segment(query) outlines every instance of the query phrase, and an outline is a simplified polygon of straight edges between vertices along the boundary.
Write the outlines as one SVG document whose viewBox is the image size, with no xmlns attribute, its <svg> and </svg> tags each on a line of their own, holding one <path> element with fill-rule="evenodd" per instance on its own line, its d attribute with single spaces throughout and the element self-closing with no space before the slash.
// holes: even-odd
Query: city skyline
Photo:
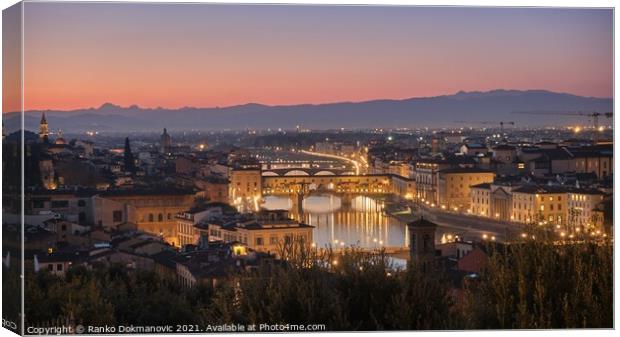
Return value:
<svg viewBox="0 0 620 337">
<path fill-rule="evenodd" d="M 78 2 L 33 2 L 26 0 L 3 11 L 2 217 L 3 327 L 20 334 L 64 334 L 374 331 L 458 331 L 550 329 L 614 329 L 614 189 L 614 8 L 525 8 L 238 4 Z"/>
<path fill-rule="evenodd" d="M 612 11 L 603 9 L 513 8 L 474 8 L 312 6 L 248 5 L 240 12 L 237 6 L 220 5 L 142 4 L 83 4 L 27 3 L 24 30 L 25 41 L 24 108 L 68 110 L 87 107 L 97 107 L 106 102 L 127 106 L 179 108 L 184 106 L 207 107 L 259 103 L 269 105 L 312 104 L 334 102 L 438 96 L 464 91 L 484 91 L 504 88 L 521 90 L 538 89 L 595 97 L 612 97 Z M 20 106 L 9 100 L 4 104 L 4 112 L 18 111 Z"/>
</svg>

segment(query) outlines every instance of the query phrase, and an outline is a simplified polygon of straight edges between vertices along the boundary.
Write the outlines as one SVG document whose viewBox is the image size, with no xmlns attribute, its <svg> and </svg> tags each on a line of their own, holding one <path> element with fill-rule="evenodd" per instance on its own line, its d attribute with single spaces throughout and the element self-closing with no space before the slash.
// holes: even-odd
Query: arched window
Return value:
<svg viewBox="0 0 620 337">
<path fill-rule="evenodd" d="M 158 215 L 158 222 L 162 222 L 163 220 L 163 215 L 164 214 L 160 213 Z"/>
<path fill-rule="evenodd" d="M 148 221 L 151 222 L 155 221 L 154 220 L 154 217 L 152 213 L 149 213 L 148 217 Z"/>
</svg>

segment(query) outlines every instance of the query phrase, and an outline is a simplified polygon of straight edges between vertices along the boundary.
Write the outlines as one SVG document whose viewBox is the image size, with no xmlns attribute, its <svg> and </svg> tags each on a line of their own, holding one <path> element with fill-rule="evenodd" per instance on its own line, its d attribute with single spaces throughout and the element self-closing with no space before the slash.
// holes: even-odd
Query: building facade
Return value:
<svg viewBox="0 0 620 337">
<path fill-rule="evenodd" d="M 520 223 L 550 223 L 561 227 L 566 225 L 567 221 L 567 192 L 565 188 L 554 186 L 546 186 L 544 187 L 532 185 L 527 185 L 512 190 L 512 216 L 511 220 Z"/>
<path fill-rule="evenodd" d="M 442 170 L 438 172 L 438 192 L 439 205 L 443 208 L 461 210 L 465 210 L 470 209 L 471 186 L 483 183 L 492 183 L 495 177 L 495 173 L 491 171 L 475 168 L 451 168 Z"/>
</svg>

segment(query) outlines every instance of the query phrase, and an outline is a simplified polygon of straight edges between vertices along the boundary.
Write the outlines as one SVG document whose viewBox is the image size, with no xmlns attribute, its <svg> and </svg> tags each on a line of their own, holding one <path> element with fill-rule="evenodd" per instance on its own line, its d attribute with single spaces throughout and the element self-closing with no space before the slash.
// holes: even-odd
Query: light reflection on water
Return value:
<svg viewBox="0 0 620 337">
<path fill-rule="evenodd" d="M 406 247 L 407 228 L 405 224 L 391 217 L 385 215 L 382 210 L 384 205 L 380 202 L 365 196 L 354 197 L 348 202 L 332 195 L 326 194 L 324 195 L 315 195 L 305 198 L 303 203 L 304 217 L 304 222 L 315 227 L 313 234 L 314 241 L 320 248 L 330 244 L 334 246 L 340 246 L 343 241 L 345 246 L 355 245 L 365 248 L 371 248 L 378 247 L 382 244 L 387 247 Z M 299 219 L 297 208 L 289 197 L 282 196 L 266 196 L 263 206 L 268 209 L 289 209 L 294 218 Z"/>
</svg>

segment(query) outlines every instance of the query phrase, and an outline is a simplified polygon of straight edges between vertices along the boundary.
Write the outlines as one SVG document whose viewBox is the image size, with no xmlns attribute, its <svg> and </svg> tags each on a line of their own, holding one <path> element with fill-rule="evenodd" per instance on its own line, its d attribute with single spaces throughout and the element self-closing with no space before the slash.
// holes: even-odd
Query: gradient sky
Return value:
<svg viewBox="0 0 620 337">
<path fill-rule="evenodd" d="M 588 96 L 611 97 L 613 79 L 612 10 L 599 9 L 525 9 L 317 6 L 244 6 L 189 4 L 131 4 L 25 3 L 25 109 L 69 109 L 100 106 L 104 101 L 122 105 L 137 104 L 144 107 L 225 106 L 254 102 L 268 104 L 318 103 L 340 101 L 359 101 L 380 98 L 402 98 L 451 94 L 460 90 L 521 89 L 544 89 Z"/>
</svg>

